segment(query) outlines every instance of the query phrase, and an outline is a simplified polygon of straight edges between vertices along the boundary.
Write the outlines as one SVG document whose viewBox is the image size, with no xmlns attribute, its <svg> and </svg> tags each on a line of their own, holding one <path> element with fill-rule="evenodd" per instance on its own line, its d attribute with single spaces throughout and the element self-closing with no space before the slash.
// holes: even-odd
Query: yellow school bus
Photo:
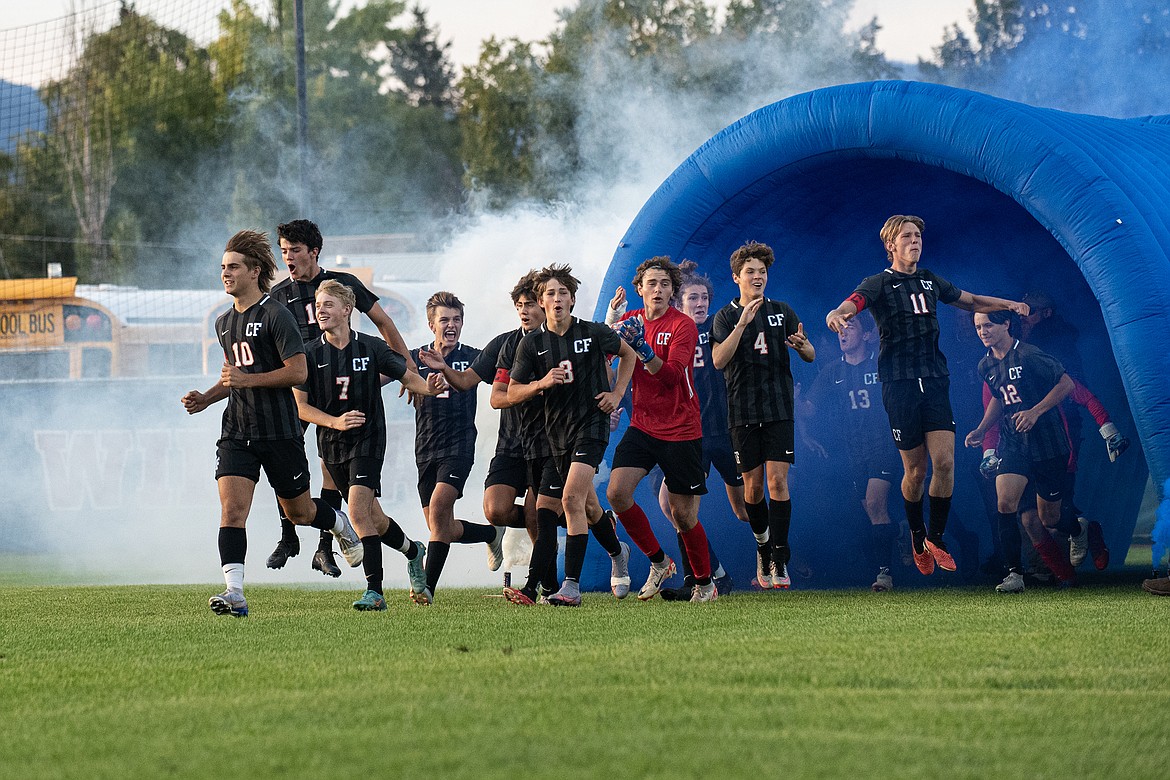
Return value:
<svg viewBox="0 0 1170 780">
<path fill-rule="evenodd" d="M 77 278 L 61 278 L 0 280 L 0 378 L 7 380 L 59 379 L 118 376 L 120 367 L 120 345 L 121 327 L 110 311 L 98 303 L 76 296 Z"/>
</svg>

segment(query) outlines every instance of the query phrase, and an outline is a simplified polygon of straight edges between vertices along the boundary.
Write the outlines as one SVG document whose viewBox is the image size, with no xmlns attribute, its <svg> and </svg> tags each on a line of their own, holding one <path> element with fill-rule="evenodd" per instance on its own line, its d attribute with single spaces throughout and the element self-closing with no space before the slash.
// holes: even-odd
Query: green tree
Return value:
<svg viewBox="0 0 1170 780">
<path fill-rule="evenodd" d="M 416 5 L 409 11 L 413 19 L 413 25 L 389 43 L 391 69 L 395 78 L 401 86 L 397 90 L 412 106 L 429 106 L 452 111 L 455 107 L 454 84 L 455 80 L 454 69 L 449 56 L 450 42 L 440 43 L 436 31 L 427 20 L 425 11 Z"/>
</svg>

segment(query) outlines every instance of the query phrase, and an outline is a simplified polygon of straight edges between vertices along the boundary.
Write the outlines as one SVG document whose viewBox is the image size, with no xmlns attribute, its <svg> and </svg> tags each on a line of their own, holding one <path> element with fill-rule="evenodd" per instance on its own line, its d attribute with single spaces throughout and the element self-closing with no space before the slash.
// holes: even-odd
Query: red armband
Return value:
<svg viewBox="0 0 1170 780">
<path fill-rule="evenodd" d="M 494 382 L 501 382 L 507 384 L 510 380 L 510 374 L 508 369 L 502 368 L 498 368 L 494 378 Z"/>
<path fill-rule="evenodd" d="M 858 314 L 866 308 L 866 300 L 863 296 L 856 292 L 855 292 L 846 299 L 846 302 L 850 302 L 854 304 Z"/>
</svg>

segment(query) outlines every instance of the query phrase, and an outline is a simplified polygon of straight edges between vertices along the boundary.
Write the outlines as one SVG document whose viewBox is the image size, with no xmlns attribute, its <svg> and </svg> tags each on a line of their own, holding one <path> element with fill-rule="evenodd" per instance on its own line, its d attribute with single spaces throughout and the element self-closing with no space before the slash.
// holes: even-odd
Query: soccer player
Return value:
<svg viewBox="0 0 1170 780">
<path fill-rule="evenodd" d="M 275 272 L 275 263 L 266 233 L 244 230 L 234 235 L 227 243 L 220 267 L 225 292 L 233 298 L 233 306 L 216 320 L 216 330 L 226 358 L 219 381 L 206 391 L 189 390 L 180 400 L 190 415 L 200 412 L 217 401 L 228 398 L 217 448 L 216 476 L 221 504 L 219 551 L 227 590 L 209 599 L 209 606 L 217 615 L 246 616 L 249 608 L 243 593 L 244 565 L 247 543 L 245 525 L 262 467 L 286 516 L 296 525 L 309 525 L 334 534 L 349 565 L 360 565 L 364 549 L 345 515 L 321 499 L 311 499 L 309 469 L 292 387 L 305 381 L 308 374 L 303 344 L 294 320 L 284 308 L 267 294 Z"/>
<path fill-rule="evenodd" d="M 473 464 L 476 435 L 476 391 L 460 392 L 448 389 L 435 396 L 416 399 L 416 433 L 415 448 L 419 494 L 430 535 L 426 559 L 426 587 L 421 591 L 412 590 L 412 600 L 421 605 L 431 604 L 452 543 L 485 543 L 489 545 L 489 562 L 502 560 L 503 528 L 455 519 L 454 504 L 463 495 L 463 488 Z M 424 378 L 435 372 L 427 364 L 439 359 L 457 372 L 466 371 L 475 361 L 481 350 L 459 343 L 464 321 L 464 305 L 452 292 L 441 291 L 431 295 L 426 304 L 427 321 L 434 336 L 433 343 L 414 351 L 413 357 Z"/>
<path fill-rule="evenodd" d="M 924 221 L 918 216 L 896 215 L 889 218 L 879 233 L 891 267 L 862 281 L 847 299 L 826 315 L 826 325 L 839 335 L 849 320 L 868 307 L 879 327 L 878 374 L 891 431 L 903 463 L 902 494 L 911 535 L 915 564 L 922 574 L 931 574 L 937 566 L 955 572 L 956 565 L 943 540 L 953 492 L 955 424 L 949 397 L 949 375 L 945 357 L 939 347 L 938 302 L 979 313 L 1010 310 L 1025 316 L 1029 308 L 1023 303 L 969 293 L 919 265 L 922 253 Z M 925 527 L 923 500 L 928 455 L 931 461 L 932 475 L 929 489 L 930 528 Z"/>
<path fill-rule="evenodd" d="M 815 360 L 815 347 L 806 337 L 799 317 L 789 304 L 764 297 L 769 271 L 775 259 L 771 247 L 751 240 L 732 253 L 730 263 L 733 279 L 739 287 L 739 296 L 717 312 L 711 331 L 712 358 L 715 368 L 723 370 L 727 386 L 728 424 L 737 466 L 744 480 L 744 497 L 748 521 L 757 542 L 757 579 L 762 588 L 770 578 L 772 587 L 786 589 L 792 585 L 786 564 L 790 561 L 789 532 L 792 509 L 787 475 L 794 458 L 794 391 L 788 349 L 793 349 L 806 363 Z M 764 504 L 765 480 L 772 503 Z"/>
<path fill-rule="evenodd" d="M 384 513 L 378 501 L 387 438 L 384 409 L 381 394 L 382 376 L 399 381 L 416 396 L 430 396 L 446 390 L 441 375 L 433 374 L 425 381 L 415 372 L 406 372 L 405 359 L 382 341 L 352 330 L 349 321 L 356 302 L 355 291 L 335 280 L 324 280 L 318 287 L 315 299 L 317 320 L 323 335 L 306 346 L 309 379 L 294 390 L 301 420 L 317 425 L 317 449 L 335 485 L 345 495 L 353 526 L 365 550 L 362 563 L 367 582 L 366 591 L 352 606 L 359 611 L 384 611 L 382 543 L 404 554 L 412 591 L 421 591 L 427 586 L 424 568 L 425 545 L 408 538 L 398 524 Z"/>
<path fill-rule="evenodd" d="M 553 265 L 544 268 L 536 277 L 536 290 L 547 321 L 519 343 L 509 377 L 508 399 L 514 403 L 525 402 L 543 393 L 545 429 L 560 485 L 567 532 L 565 559 L 565 578 L 560 589 L 546 600 L 554 606 L 580 606 L 581 600 L 579 581 L 586 550 L 591 519 L 603 516 L 592 481 L 605 452 L 610 434 L 609 415 L 619 404 L 632 375 L 634 352 L 613 330 L 602 324 L 581 320 L 571 315 L 579 283 L 567 265 Z M 616 536 L 603 544 L 619 571 L 628 559 L 628 551 L 619 545 L 615 555 Z M 610 389 L 608 357 L 617 354 L 620 359 L 614 386 Z M 628 593 L 628 572 L 624 590 L 615 589 L 615 595 Z"/>
<path fill-rule="evenodd" d="M 633 285 L 645 307 L 625 313 L 615 329 L 640 360 L 633 371 L 631 423 L 615 451 L 607 492 L 608 500 L 634 542 L 651 561 L 650 573 L 638 596 L 639 600 L 653 599 L 676 569 L 673 562 L 663 551 L 642 508 L 634 501 L 634 490 L 656 465 L 661 467 L 669 495 L 670 519 L 681 537 L 694 574 L 695 589 L 691 600 L 696 603 L 713 601 L 718 597 L 711 575 L 707 536 L 697 516 L 701 496 L 707 492 L 702 463 L 702 431 L 699 400 L 693 387 L 692 364 L 698 344 L 698 331 L 693 320 L 670 304 L 682 283 L 682 272 L 668 257 L 660 256 L 643 261 L 634 272 Z"/>
<path fill-rule="evenodd" d="M 334 279 L 354 291 L 357 309 L 368 316 L 391 349 L 407 359 L 408 371 L 416 370 L 405 343 L 392 320 L 378 303 L 378 297 L 371 292 L 353 275 L 343 272 L 323 270 L 318 263 L 323 241 L 318 225 L 305 219 L 298 219 L 279 225 L 277 229 L 282 258 L 291 275 L 273 286 L 270 295 L 289 310 L 298 326 L 304 343 L 309 344 L 321 336 L 314 312 L 315 293 L 321 282 Z M 282 569 L 289 558 L 299 554 L 300 543 L 293 525 L 281 516 L 281 538 L 266 563 L 269 569 Z M 341 572 L 334 560 L 331 534 L 321 532 L 318 549 L 312 559 L 312 568 L 328 576 L 339 577 Z M 336 509 L 341 510 L 342 494 L 333 483 L 328 470 L 322 461 L 323 484 L 320 496 Z"/>
<path fill-rule="evenodd" d="M 878 401 L 878 368 L 875 349 L 877 341 L 876 325 L 873 318 L 864 313 L 847 323 L 837 336 L 842 358 L 829 364 L 819 373 L 802 405 L 802 414 L 810 416 L 816 414 L 829 419 L 835 432 L 834 442 L 826 452 L 838 453 L 843 451 L 853 483 L 870 524 L 869 550 L 878 572 L 871 589 L 876 593 L 892 590 L 892 546 L 898 530 L 891 522 L 888 504 L 891 487 L 900 470 L 900 460 L 889 436 L 887 422 Z"/>
<path fill-rule="evenodd" d="M 995 479 L 999 514 L 998 528 L 1008 573 L 995 590 L 1002 593 L 1023 592 L 1024 584 L 1017 513 L 1021 497 L 1029 482 L 1033 482 L 1039 522 L 1027 522 L 1024 527 L 1035 549 L 1063 586 L 1075 585 L 1075 574 L 1066 550 L 1057 545 L 1045 526 L 1055 526 L 1060 516 L 1060 506 L 1070 452 L 1070 442 L 1058 406 L 1073 390 L 1073 384 L 1060 362 L 1031 345 L 1021 343 L 1013 334 L 1013 315 L 1009 310 L 975 314 L 974 327 L 988 351 L 979 364 L 979 373 L 993 393 L 981 423 L 965 437 L 966 446 L 981 447 L 986 430 L 998 422 L 1001 436 L 999 471 Z"/>
</svg>

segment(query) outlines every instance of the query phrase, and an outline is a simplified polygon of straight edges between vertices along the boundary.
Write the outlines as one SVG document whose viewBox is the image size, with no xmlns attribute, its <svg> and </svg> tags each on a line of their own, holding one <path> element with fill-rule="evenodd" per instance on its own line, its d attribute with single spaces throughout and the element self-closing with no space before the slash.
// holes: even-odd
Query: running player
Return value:
<svg viewBox="0 0 1170 780">
<path fill-rule="evenodd" d="M 775 259 L 771 247 L 751 240 L 732 253 L 730 261 L 733 279 L 739 287 L 740 295 L 717 313 L 711 330 L 712 360 L 716 369 L 724 370 L 729 411 L 728 423 L 738 469 L 743 477 L 746 514 L 757 543 L 757 579 L 763 588 L 770 576 L 772 587 L 787 589 L 791 583 L 787 567 L 791 555 L 788 539 L 792 509 L 787 474 L 794 459 L 794 392 L 788 350 L 793 348 L 805 363 L 815 360 L 815 348 L 805 335 L 800 319 L 789 304 L 764 297 L 769 270 Z M 772 503 L 764 504 L 765 480 Z"/>
<path fill-rule="evenodd" d="M 891 522 L 888 504 L 891 487 L 901 469 L 897 451 L 890 440 L 885 416 L 881 412 L 877 397 L 878 385 L 878 368 L 875 350 L 877 340 L 876 325 L 872 317 L 864 313 L 847 323 L 838 335 L 841 358 L 825 367 L 818 375 L 802 407 L 802 415 L 819 414 L 830 421 L 835 434 L 828 452 L 844 452 L 854 486 L 870 524 L 869 550 L 878 572 L 871 589 L 876 593 L 892 590 L 892 549 L 898 530 Z"/>
<path fill-rule="evenodd" d="M 609 415 L 618 406 L 633 373 L 634 350 L 611 329 L 602 324 L 581 320 L 571 315 L 579 283 L 567 265 L 549 265 L 536 276 L 536 290 L 547 321 L 519 343 L 509 377 L 508 400 L 518 404 L 543 393 L 545 429 L 561 489 L 567 532 L 565 555 L 565 579 L 560 589 L 547 599 L 551 605 L 580 606 L 581 600 L 579 581 L 587 547 L 590 517 L 603 517 L 592 481 L 607 447 L 610 432 Z M 619 570 L 628 558 L 628 550 L 620 546 L 615 554 L 612 541 L 603 543 Z M 610 390 L 608 357 L 616 354 L 620 357 L 616 381 Z M 619 598 L 628 592 L 628 576 L 623 590 L 614 589 Z M 597 521 L 595 528 L 607 524 Z"/>
<path fill-rule="evenodd" d="M 180 400 L 190 415 L 200 412 L 217 401 L 228 398 L 217 448 L 216 478 L 222 508 L 218 544 L 227 590 L 209 599 L 209 606 L 216 614 L 243 617 L 249 612 L 243 589 L 247 518 L 262 467 L 286 516 L 296 525 L 308 525 L 334 533 L 350 566 L 361 564 L 364 550 L 346 516 L 322 500 L 310 497 L 309 467 L 292 387 L 305 381 L 308 375 L 303 344 L 294 319 L 267 294 L 275 272 L 275 262 L 266 233 L 244 230 L 228 240 L 221 264 L 221 275 L 226 293 L 233 298 L 233 306 L 216 320 L 216 330 L 226 358 L 219 381 L 206 391 L 189 390 Z"/>
<path fill-rule="evenodd" d="M 426 587 L 421 591 L 412 590 L 412 598 L 420 605 L 431 604 L 452 543 L 485 543 L 490 546 L 489 561 L 501 560 L 503 529 L 456 519 L 454 515 L 454 503 L 463 495 L 463 488 L 473 464 L 476 435 L 475 419 L 476 391 L 460 392 L 449 389 L 435 396 L 416 399 L 416 435 L 415 448 L 419 494 L 430 535 L 426 559 Z M 435 372 L 427 364 L 439 359 L 456 371 L 466 371 L 476 359 L 481 350 L 459 343 L 464 321 L 464 305 L 454 294 L 441 290 L 429 297 L 426 306 L 428 324 L 435 337 L 433 343 L 414 351 L 413 357 L 424 378 Z"/>
<path fill-rule="evenodd" d="M 378 339 L 351 330 L 349 320 L 356 303 L 354 291 L 335 280 L 326 280 L 317 287 L 315 312 L 322 336 L 306 346 L 309 375 L 307 382 L 294 390 L 301 420 L 317 425 L 317 447 L 328 472 L 346 498 L 353 526 L 362 543 L 364 554 L 362 563 L 367 582 L 366 591 L 352 606 L 359 611 L 382 611 L 386 609 L 383 587 L 382 543 L 404 553 L 411 589 L 420 592 L 427 586 L 424 568 L 425 545 L 408 538 L 398 524 L 384 513 L 378 501 L 387 438 L 384 409 L 381 395 L 382 377 L 399 381 L 416 396 L 434 395 L 446 389 L 440 374 L 433 374 L 424 381 L 416 372 L 407 372 L 404 358 Z"/>
<path fill-rule="evenodd" d="M 377 303 L 379 298 L 371 292 L 353 275 L 343 272 L 323 270 L 318 261 L 324 241 L 318 226 L 309 220 L 300 219 L 279 225 L 277 229 L 282 258 L 291 275 L 273 286 L 270 295 L 289 310 L 297 324 L 305 344 L 311 343 L 321 336 L 314 312 L 315 291 L 322 282 L 332 278 L 354 290 L 357 309 L 368 316 L 391 349 L 407 359 L 409 372 L 416 370 L 405 343 L 393 321 Z M 281 516 L 281 538 L 266 563 L 268 568 L 281 569 L 288 559 L 299 554 L 300 544 L 293 525 Z M 312 568 L 328 576 L 339 577 L 341 573 L 334 560 L 331 534 L 321 532 L 318 549 L 312 559 Z M 339 511 L 342 505 L 342 494 L 333 483 L 328 470 L 322 461 L 323 484 L 320 496 Z"/>
<path fill-rule="evenodd" d="M 858 312 L 870 307 L 879 329 L 880 344 L 878 366 L 883 401 L 895 443 L 902 460 L 904 473 L 901 486 L 916 566 L 924 574 L 932 574 L 936 565 L 950 572 L 957 568 L 943 540 L 953 492 L 955 424 L 949 397 L 949 375 L 945 357 L 939 347 L 938 302 L 950 304 L 964 310 L 985 313 L 1009 309 L 1027 315 L 1028 307 L 1022 303 L 965 292 L 928 269 L 919 269 L 924 221 L 917 216 L 895 215 L 887 220 L 880 233 L 891 267 L 862 281 L 846 301 L 826 315 L 826 325 L 838 335 Z M 923 503 L 928 455 L 933 469 L 930 485 L 930 531 L 924 523 Z"/>
<path fill-rule="evenodd" d="M 667 256 L 649 258 L 637 267 L 633 280 L 634 291 L 643 299 L 644 308 L 625 313 L 615 328 L 639 358 L 632 377 L 631 424 L 616 449 L 606 497 L 632 539 L 651 562 L 650 573 L 637 598 L 647 601 L 656 595 L 676 569 L 672 560 L 664 553 L 642 508 L 633 500 L 636 487 L 656 465 L 662 469 L 669 494 L 670 518 L 681 538 L 693 571 L 696 588 L 691 599 L 695 603 L 715 600 L 718 594 L 712 581 L 707 537 L 697 515 L 701 496 L 707 492 L 702 463 L 702 431 L 699 400 L 694 389 L 692 365 L 698 344 L 698 331 L 692 319 L 670 305 L 682 282 L 681 270 Z"/>
<path fill-rule="evenodd" d="M 1030 480 L 1033 484 L 1039 520 L 1025 523 L 1025 530 L 1042 559 L 1064 587 L 1075 585 L 1075 573 L 1065 549 L 1056 544 L 1046 527 L 1057 525 L 1070 451 L 1068 434 L 1057 406 L 1068 396 L 1074 386 L 1060 362 L 1033 346 L 1021 343 L 1013 334 L 1019 322 L 1009 310 L 975 314 L 974 327 L 988 351 L 979 364 L 979 373 L 993 393 L 981 423 L 965 437 L 966 446 L 979 448 L 988 429 L 998 423 L 1000 432 L 1000 460 L 996 483 L 999 518 L 997 523 L 1008 576 L 995 588 L 1000 593 L 1023 592 L 1024 586 L 1018 519 L 1019 502 Z"/>
</svg>

